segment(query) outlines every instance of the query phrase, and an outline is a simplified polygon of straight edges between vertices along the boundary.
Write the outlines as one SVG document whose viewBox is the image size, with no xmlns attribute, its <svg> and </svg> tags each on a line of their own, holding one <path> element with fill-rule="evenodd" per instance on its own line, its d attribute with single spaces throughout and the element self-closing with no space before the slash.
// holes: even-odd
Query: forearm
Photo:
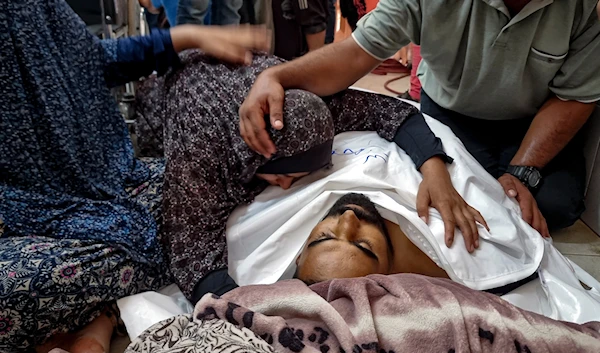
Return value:
<svg viewBox="0 0 600 353">
<path fill-rule="evenodd" d="M 313 34 L 307 34 L 305 35 L 309 51 L 313 51 L 318 49 L 324 46 L 326 31 L 321 31 L 321 32 Z"/>
<path fill-rule="evenodd" d="M 286 89 L 300 89 L 312 92 L 320 96 L 328 96 L 336 93 L 348 87 L 369 72 L 379 64 L 378 60 L 372 57 L 356 44 L 353 38 L 348 38 L 342 42 L 329 45 L 290 62 L 266 70 L 262 75 L 270 75 Z"/>
<path fill-rule="evenodd" d="M 107 58 L 104 73 L 106 84 L 110 87 L 118 86 L 141 78 L 149 75 L 154 71 L 163 74 L 171 67 L 179 63 L 179 58 L 173 47 L 172 38 L 169 32 L 164 30 L 153 31 L 150 36 L 140 36 L 106 40 L 100 41 L 103 47 Z"/>
<path fill-rule="evenodd" d="M 451 179 L 447 168 L 446 161 L 442 158 L 444 157 L 436 156 L 429 159 L 421 166 L 420 171 L 422 174 L 424 179 L 430 179 L 435 178 L 447 180 Z"/>
<path fill-rule="evenodd" d="M 511 165 L 517 165 L 532 166 L 540 169 L 546 166 L 571 140 L 577 133 L 589 118 L 595 106 L 593 103 L 582 103 L 575 101 L 562 101 L 555 96 L 547 101 L 537 114 L 529 128 L 524 138 L 518 151 L 511 161 Z"/>
<path fill-rule="evenodd" d="M 202 42 L 207 39 L 205 35 L 201 35 L 208 30 L 204 28 L 199 28 L 193 25 L 180 25 L 182 26 L 177 26 L 170 29 L 172 43 L 174 50 L 178 53 L 185 50 L 189 49 L 198 48 L 202 48 L 203 44 Z M 203 32 L 199 32 L 200 29 Z"/>
</svg>

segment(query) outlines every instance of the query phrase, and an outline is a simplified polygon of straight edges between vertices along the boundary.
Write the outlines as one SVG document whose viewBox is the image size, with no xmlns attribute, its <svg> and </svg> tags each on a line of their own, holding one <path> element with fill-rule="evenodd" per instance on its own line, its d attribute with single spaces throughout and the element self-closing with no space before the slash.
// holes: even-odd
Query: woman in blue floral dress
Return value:
<svg viewBox="0 0 600 353">
<path fill-rule="evenodd" d="M 257 29 L 220 29 L 196 26 L 184 26 L 142 37 L 102 41 L 91 35 L 83 23 L 63 0 L 3 0 L 0 19 L 0 352 L 46 351 L 59 347 L 74 352 L 108 352 L 109 340 L 117 320 L 110 306 L 116 299 L 142 291 L 157 289 L 169 281 L 158 237 L 158 221 L 164 164 L 158 159 L 148 163 L 135 159 L 127 129 L 109 89 L 155 72 L 160 75 L 179 62 L 177 52 L 190 48 L 199 48 L 222 59 L 240 62 L 248 61 L 249 49 L 264 49 L 268 41 L 264 32 Z M 80 330 L 76 336 L 58 334 Z"/>
</svg>

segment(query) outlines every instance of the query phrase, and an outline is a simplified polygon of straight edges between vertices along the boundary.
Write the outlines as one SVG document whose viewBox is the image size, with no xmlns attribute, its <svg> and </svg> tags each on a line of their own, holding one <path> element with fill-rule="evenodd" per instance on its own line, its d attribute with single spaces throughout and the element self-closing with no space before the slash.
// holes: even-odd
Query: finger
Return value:
<svg viewBox="0 0 600 353">
<path fill-rule="evenodd" d="M 449 205 L 443 205 L 437 207 L 438 211 L 441 215 L 444 223 L 445 235 L 445 242 L 447 247 L 450 248 L 454 242 L 454 238 L 456 226 L 456 222 L 453 214 Z"/>
<path fill-rule="evenodd" d="M 280 91 L 271 92 L 267 97 L 266 102 L 267 107 L 264 112 L 270 115 L 270 123 L 273 128 L 280 130 L 284 127 L 283 122 L 283 113 L 284 93 L 282 88 Z M 260 119 L 261 125 L 253 124 L 255 134 L 257 141 L 261 146 L 261 150 L 266 150 L 265 157 L 269 158 L 276 152 L 276 148 L 265 128 L 264 115 Z"/>
<path fill-rule="evenodd" d="M 551 238 L 551 236 L 548 228 L 546 220 L 540 212 L 540 216 L 542 220 L 542 231 L 541 233 L 543 237 L 547 238 Z"/>
<path fill-rule="evenodd" d="M 514 198 L 518 196 L 517 189 L 513 181 L 509 179 L 504 179 L 501 183 L 507 195 Z"/>
<path fill-rule="evenodd" d="M 479 235 L 477 225 L 477 223 L 474 217 L 471 213 L 469 209 L 467 208 L 468 209 L 463 209 L 463 213 L 467 222 L 471 229 L 474 248 L 475 249 L 479 247 Z"/>
<path fill-rule="evenodd" d="M 257 146 L 261 154 L 266 158 L 271 158 L 276 151 L 275 146 L 266 130 L 265 126 L 263 121 L 263 128 L 253 124 L 253 135 L 256 139 L 255 143 Z"/>
<path fill-rule="evenodd" d="M 465 245 L 468 252 L 471 253 L 474 251 L 474 247 L 473 236 L 471 228 L 467 220 L 464 215 L 459 208 L 453 213 L 455 214 L 456 222 L 463 235 Z"/>
<path fill-rule="evenodd" d="M 241 65 L 248 65 L 252 64 L 252 54 L 245 47 L 237 45 L 224 45 L 219 53 L 215 53 L 215 56 L 218 56 L 218 58 L 229 63 Z"/>
<path fill-rule="evenodd" d="M 248 131 L 252 131 L 252 129 L 247 127 L 248 124 L 246 123 L 244 128 L 246 132 L 245 137 L 244 135 L 244 140 L 250 149 L 260 154 L 262 154 L 259 150 L 259 146 L 257 146 L 256 140 L 253 134 L 248 132 Z"/>
<path fill-rule="evenodd" d="M 283 106 L 284 102 L 283 91 L 281 95 L 277 94 L 278 95 L 271 94 L 268 98 L 269 109 L 270 119 L 271 124 L 275 129 L 280 130 L 283 128 Z"/>
<path fill-rule="evenodd" d="M 429 217 L 429 207 L 431 203 L 430 195 L 427 191 L 420 187 L 417 195 L 417 199 L 416 204 L 418 216 L 427 224 Z"/>
<path fill-rule="evenodd" d="M 535 229 L 543 236 L 542 231 L 543 231 L 542 227 L 541 216 L 541 212 L 540 214 L 539 210 L 534 210 L 533 213 L 531 226 Z"/>
<path fill-rule="evenodd" d="M 243 25 L 235 28 L 236 32 L 233 39 L 233 43 L 244 47 L 248 49 L 262 51 L 269 51 L 271 44 L 271 32 L 264 26 L 253 26 Z"/>
<path fill-rule="evenodd" d="M 269 30 L 264 26 L 260 26 L 258 27 L 254 27 L 251 35 L 252 45 L 251 49 L 262 51 L 269 51 L 271 47 L 272 40 L 271 39 L 272 35 L 270 30 Z"/>
<path fill-rule="evenodd" d="M 490 229 L 487 223 L 479 211 L 472 207 L 470 207 L 470 211 L 477 222 L 484 226 L 489 233 Z"/>
<path fill-rule="evenodd" d="M 244 121 L 241 121 L 240 124 L 241 131 L 243 131 L 243 135 L 242 136 L 245 142 L 248 146 L 251 149 L 257 152 L 258 153 L 262 154 L 262 153 L 258 151 L 259 147 L 254 136 L 248 133 L 249 129 L 248 127 L 248 123 Z"/>
<path fill-rule="evenodd" d="M 534 225 L 531 226 L 538 231 L 542 237 L 546 238 L 549 237 L 549 234 L 546 221 L 541 213 L 542 212 L 537 209 L 534 214 Z"/>
<path fill-rule="evenodd" d="M 530 225 L 532 225 L 533 221 L 533 206 L 531 198 L 530 198 L 526 196 L 520 196 L 516 198 L 518 202 L 522 212 L 522 219 Z"/>
<path fill-rule="evenodd" d="M 242 118 L 243 113 L 242 112 L 242 108 L 240 108 L 240 120 L 239 125 L 240 135 L 247 145 L 250 146 L 249 140 L 248 140 L 246 132 L 245 120 L 246 119 Z"/>
<path fill-rule="evenodd" d="M 246 134 L 250 143 L 249 147 L 258 153 L 268 158 L 270 154 L 268 150 L 262 146 L 257 135 L 257 131 L 264 130 L 265 126 L 264 118 L 262 118 L 262 110 L 259 109 L 251 111 L 247 114 L 246 129 Z"/>
</svg>

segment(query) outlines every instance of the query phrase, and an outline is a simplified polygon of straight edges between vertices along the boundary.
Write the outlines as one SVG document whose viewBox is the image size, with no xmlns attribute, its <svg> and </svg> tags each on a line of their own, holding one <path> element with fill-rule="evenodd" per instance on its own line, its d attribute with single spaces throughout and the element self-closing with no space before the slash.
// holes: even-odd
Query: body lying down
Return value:
<svg viewBox="0 0 600 353">
<path fill-rule="evenodd" d="M 501 187 L 469 154 L 448 128 L 433 119 L 427 118 L 428 123 L 436 135 L 442 139 L 447 153 L 456 160 L 449 168 L 454 186 L 466 201 L 482 213 L 491 231 L 480 226 L 480 248 L 470 255 L 457 232 L 455 244 L 449 249 L 444 242 L 444 225 L 438 213 L 432 208 L 428 225 L 418 217 L 414 205 L 421 177 L 408 156 L 396 146 L 378 137 L 375 133 L 355 132 L 337 135 L 334 142 L 333 167 L 301 179 L 288 190 L 270 187 L 248 206 L 238 208 L 229 219 L 227 230 L 230 274 L 240 286 L 273 283 L 296 276 L 310 283 L 336 277 L 411 272 L 437 277 L 445 277 L 476 290 L 489 290 L 501 293 L 514 289 L 501 297 L 521 308 L 556 319 L 580 323 L 600 319 L 600 284 L 565 258 L 547 241 L 521 219 L 518 205 L 506 197 Z M 189 311 L 178 309 L 171 298 L 181 300 L 181 296 L 162 296 L 157 293 L 146 293 L 118 301 L 124 319 L 132 338 L 161 319 Z M 594 289 L 588 291 L 580 284 L 580 280 Z M 172 310 L 166 309 L 165 301 L 174 305 Z"/>
<path fill-rule="evenodd" d="M 449 168 L 454 186 L 470 205 L 480 211 L 490 228 L 489 233 L 483 226 L 479 227 L 480 248 L 470 255 L 462 243 L 458 229 L 454 245 L 449 248 L 444 244 L 444 227 L 440 215 L 432 208 L 428 225 L 419 218 L 414 207 L 421 177 L 404 151 L 371 133 L 359 132 L 337 135 L 334 142 L 333 167 L 304 178 L 287 190 L 268 188 L 250 205 L 238 208 L 228 220 L 229 273 L 239 285 L 266 284 L 295 276 L 309 283 L 335 278 L 408 272 L 448 278 L 473 289 L 505 294 L 505 298 L 519 306 L 553 318 L 575 322 L 584 322 L 600 319 L 600 285 L 582 270 L 575 271 L 572 264 L 553 247 L 550 240 L 545 240 L 521 219 L 518 205 L 505 195 L 501 187 L 473 158 L 447 126 L 427 117 L 428 123 L 436 135 L 442 139 L 446 152 L 456 160 Z M 594 289 L 586 290 L 580 283 L 580 279 Z"/>
</svg>

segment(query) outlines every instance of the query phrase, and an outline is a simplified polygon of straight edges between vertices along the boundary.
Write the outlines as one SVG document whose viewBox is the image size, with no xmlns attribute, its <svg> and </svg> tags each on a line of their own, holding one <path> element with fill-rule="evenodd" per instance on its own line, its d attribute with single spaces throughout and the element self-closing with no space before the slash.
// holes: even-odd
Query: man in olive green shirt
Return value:
<svg viewBox="0 0 600 353">
<path fill-rule="evenodd" d="M 260 75 L 240 110 L 240 127 L 242 135 L 251 148 L 267 156 L 274 154 L 274 147 L 265 130 L 264 115 L 270 113 L 271 125 L 279 129 L 283 127 L 282 105 L 284 89 L 299 88 L 326 96 L 345 89 L 399 49 L 411 42 L 421 46 L 422 62 L 418 70 L 423 87 L 422 110 L 451 127 L 474 157 L 493 175 L 498 178 L 508 195 L 517 199 L 523 212 L 523 218 L 543 235 L 548 235 L 548 230 L 571 226 L 585 209 L 583 203 L 585 176 L 581 139 L 576 136 L 600 99 L 600 23 L 597 12 L 598 0 L 477 0 L 454 1 L 381 0 L 376 10 L 361 19 L 352 38 L 324 48 L 302 58 L 267 70 Z"/>
</svg>

